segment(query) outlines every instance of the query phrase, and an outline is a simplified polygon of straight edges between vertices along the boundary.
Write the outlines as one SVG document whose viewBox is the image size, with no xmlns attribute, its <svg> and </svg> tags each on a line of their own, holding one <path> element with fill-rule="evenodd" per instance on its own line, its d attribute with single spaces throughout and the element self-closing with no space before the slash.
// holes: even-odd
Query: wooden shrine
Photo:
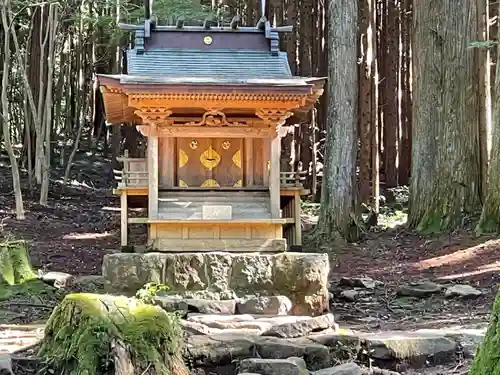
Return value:
<svg viewBox="0 0 500 375">
<path fill-rule="evenodd" d="M 143 25 L 120 25 L 135 32 L 135 46 L 127 51 L 127 75 L 97 75 L 104 99 L 107 123 L 136 127 L 147 139 L 147 159 L 129 158 L 127 154 L 121 160 L 124 165 L 116 192 L 121 198 L 121 244 L 127 246 L 128 226 L 139 223 L 148 224 L 148 246 L 158 251 L 283 251 L 292 245 L 301 245 L 300 196 L 307 193 L 303 188 L 300 174 L 293 172 L 280 173 L 280 147 L 287 119 L 297 112 L 310 110 L 323 91 L 324 79 L 292 76 L 285 53 L 279 50 L 278 33 L 290 28 L 273 28 L 263 16 L 256 27 L 241 27 L 236 16 L 228 27 L 212 27 L 208 20 L 203 27 L 184 26 L 181 19 L 175 26 L 155 26 L 148 15 Z M 147 195 L 147 217 L 130 217 L 128 210 L 128 196 Z"/>
</svg>

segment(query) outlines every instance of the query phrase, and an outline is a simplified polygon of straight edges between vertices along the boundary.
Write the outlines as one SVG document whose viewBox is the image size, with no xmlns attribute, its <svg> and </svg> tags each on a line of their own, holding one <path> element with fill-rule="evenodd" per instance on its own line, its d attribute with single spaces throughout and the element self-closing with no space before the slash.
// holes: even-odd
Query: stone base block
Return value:
<svg viewBox="0 0 500 375">
<path fill-rule="evenodd" d="M 125 253 L 109 254 L 104 257 L 102 269 L 105 278 L 115 291 L 126 293 L 134 292 L 149 282 L 168 284 L 171 294 L 211 299 L 228 299 L 253 295 L 275 296 L 280 295 L 289 297 L 292 302 L 291 313 L 295 315 L 320 315 L 329 310 L 328 289 L 329 259 L 327 254 L 305 253 L 280 253 L 276 254 L 254 253 L 198 252 L 194 253 Z"/>
</svg>

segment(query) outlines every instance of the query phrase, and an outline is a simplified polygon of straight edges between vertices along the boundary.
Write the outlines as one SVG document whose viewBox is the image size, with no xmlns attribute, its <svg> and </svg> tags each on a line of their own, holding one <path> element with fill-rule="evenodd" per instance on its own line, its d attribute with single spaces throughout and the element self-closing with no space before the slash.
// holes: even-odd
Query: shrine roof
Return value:
<svg viewBox="0 0 500 375">
<path fill-rule="evenodd" d="M 287 76 L 289 77 L 249 78 L 244 78 L 239 75 L 235 75 L 231 77 L 214 77 L 213 75 L 196 77 L 192 76 L 160 76 L 126 75 L 125 74 L 111 75 L 99 74 L 98 77 L 102 84 L 114 82 L 119 84 L 123 87 L 135 87 L 141 91 L 156 87 L 162 91 L 178 91 L 188 87 L 190 92 L 195 92 L 199 91 L 206 92 L 217 90 L 217 87 L 223 87 L 229 90 L 234 91 L 239 89 L 255 91 L 275 91 L 279 92 L 291 90 L 296 93 L 310 93 L 312 86 L 323 83 L 326 78 Z"/>
<path fill-rule="evenodd" d="M 286 53 L 280 52 L 272 55 L 271 51 L 235 49 L 209 49 L 205 50 L 197 49 L 169 48 L 147 49 L 140 54 L 133 50 L 127 53 L 128 75 L 133 76 L 162 77 L 205 77 L 241 79 L 260 78 L 285 78 L 292 77 Z"/>
</svg>

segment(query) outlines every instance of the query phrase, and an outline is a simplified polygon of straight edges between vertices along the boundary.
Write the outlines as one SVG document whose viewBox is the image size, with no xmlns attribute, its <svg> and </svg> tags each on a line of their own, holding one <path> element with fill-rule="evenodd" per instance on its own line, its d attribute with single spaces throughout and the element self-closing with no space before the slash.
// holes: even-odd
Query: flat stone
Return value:
<svg viewBox="0 0 500 375">
<path fill-rule="evenodd" d="M 255 346 L 253 337 L 222 333 L 208 336 L 195 335 L 188 337 L 184 349 L 185 350 L 184 357 L 195 366 L 218 366 L 229 365 L 235 360 L 253 357 L 255 352 Z"/>
<path fill-rule="evenodd" d="M 239 367 L 240 371 L 256 373 L 264 375 L 281 375 L 285 374 L 290 375 L 309 375 L 304 360 L 300 358 L 277 359 L 248 358 L 250 359 L 245 359 L 240 362 Z"/>
<path fill-rule="evenodd" d="M 208 326 L 214 322 L 244 322 L 253 321 L 256 319 L 251 315 L 247 314 L 235 315 L 224 315 L 206 314 L 202 314 L 194 313 L 192 314 L 188 314 L 187 319 L 189 321 L 199 322 Z"/>
<path fill-rule="evenodd" d="M 448 338 L 453 340 L 461 346 L 465 358 L 472 358 L 476 355 L 477 348 L 483 343 L 487 328 L 475 328 L 453 327 L 449 328 L 438 329 L 424 329 L 416 331 L 416 333 L 432 334 L 437 335 L 441 334 Z"/>
<path fill-rule="evenodd" d="M 256 320 L 256 321 L 263 322 L 268 322 L 272 324 L 273 326 L 278 325 L 289 323 L 293 323 L 301 321 L 313 319 L 312 318 L 311 316 L 279 316 L 261 317 L 257 315 L 253 315 Z"/>
<path fill-rule="evenodd" d="M 207 325 L 214 328 L 226 330 L 229 329 L 235 330 L 242 329 L 251 329 L 256 330 L 260 333 L 264 332 L 272 327 L 272 323 L 253 321 L 215 321 L 207 323 Z"/>
<path fill-rule="evenodd" d="M 329 262 L 327 254 L 313 253 L 291 253 L 287 252 L 275 254 L 257 253 L 253 254 L 221 252 L 173 253 L 125 253 L 105 254 L 101 272 L 111 288 L 110 292 L 134 293 L 145 284 L 151 282 L 169 285 L 169 294 L 194 299 L 209 299 L 216 294 L 221 299 L 234 298 L 235 295 L 253 295 L 272 290 L 273 294 L 285 296 L 291 301 L 291 315 L 320 315 L 329 310 L 329 298 L 328 287 Z"/>
<path fill-rule="evenodd" d="M 423 365 L 428 362 L 437 365 L 454 361 L 457 347 L 456 342 L 442 335 L 427 333 L 393 331 L 395 332 L 385 332 L 378 334 L 365 334 L 361 336 L 365 343 L 372 359 L 386 361 L 405 361 L 419 365 Z"/>
<path fill-rule="evenodd" d="M 349 362 L 341 365 L 323 369 L 313 372 L 312 375 L 363 375 L 363 371 L 362 368 L 353 362 Z"/>
<path fill-rule="evenodd" d="M 425 297 L 437 293 L 442 292 L 443 286 L 439 284 L 429 281 L 419 281 L 417 282 L 412 282 L 402 286 L 398 289 L 398 294 L 402 296 L 419 297 Z"/>
<path fill-rule="evenodd" d="M 308 335 L 306 339 L 313 343 L 325 346 L 333 350 L 337 359 L 344 360 L 348 360 L 357 356 L 361 349 L 361 340 L 358 336 L 352 335 L 343 335 L 332 333 L 334 334 L 314 334 L 309 336 Z"/>
<path fill-rule="evenodd" d="M 261 358 L 282 359 L 293 357 L 302 357 L 305 361 L 309 369 L 314 370 L 318 370 L 326 366 L 330 366 L 332 362 L 331 350 L 326 346 L 313 343 L 299 339 L 292 340 L 273 337 L 267 337 L 262 336 L 255 338 L 255 348 L 258 354 Z"/>
<path fill-rule="evenodd" d="M 470 298 L 478 297 L 478 296 L 482 295 L 482 292 L 472 287 L 473 286 L 467 285 L 458 284 L 447 288 L 445 291 L 445 296 L 451 298 L 451 297 Z"/>
<path fill-rule="evenodd" d="M 187 299 L 184 301 L 188 304 L 189 311 L 192 311 L 205 314 L 224 314 L 231 315 L 235 313 L 236 305 L 236 300 L 214 300 L 192 299 Z"/>
<path fill-rule="evenodd" d="M 286 315 L 290 311 L 292 307 L 292 303 L 288 297 L 284 296 L 261 296 L 247 299 L 243 302 L 237 303 L 237 312 L 244 314 L 256 314 L 279 315 Z"/>
<path fill-rule="evenodd" d="M 195 322 L 183 320 L 180 320 L 180 323 L 184 329 L 184 331 L 191 335 L 207 335 L 214 334 L 219 332 L 219 330 L 215 329 L 215 330 L 203 324 Z"/>
<path fill-rule="evenodd" d="M 351 302 L 356 300 L 359 294 L 360 293 L 355 290 L 345 290 L 340 293 L 340 297 L 347 301 L 351 301 Z"/>
<path fill-rule="evenodd" d="M 339 283 L 339 286 L 346 287 L 357 287 L 369 289 L 373 289 L 377 287 L 379 285 L 383 285 L 383 283 L 372 279 L 373 278 L 365 277 L 359 277 L 361 278 L 353 277 L 354 278 L 342 277 Z"/>
<path fill-rule="evenodd" d="M 263 333 L 263 336 L 271 336 L 283 338 L 293 338 L 305 336 L 311 333 L 311 332 L 324 330 L 335 327 L 335 323 L 333 314 L 328 314 L 316 317 L 307 320 L 303 320 L 291 323 L 286 323 L 272 327 L 271 329 Z"/>
</svg>

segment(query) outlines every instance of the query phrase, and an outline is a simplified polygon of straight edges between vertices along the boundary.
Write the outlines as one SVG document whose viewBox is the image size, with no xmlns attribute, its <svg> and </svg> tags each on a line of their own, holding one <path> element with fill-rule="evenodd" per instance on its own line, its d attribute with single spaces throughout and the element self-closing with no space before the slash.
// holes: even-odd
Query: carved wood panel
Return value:
<svg viewBox="0 0 500 375">
<path fill-rule="evenodd" d="M 243 148 L 243 139 L 203 138 L 178 138 L 177 143 L 177 166 L 178 170 L 177 175 L 177 182 L 179 187 L 237 187 L 242 186 L 243 176 L 243 160 L 242 156 Z"/>
</svg>

